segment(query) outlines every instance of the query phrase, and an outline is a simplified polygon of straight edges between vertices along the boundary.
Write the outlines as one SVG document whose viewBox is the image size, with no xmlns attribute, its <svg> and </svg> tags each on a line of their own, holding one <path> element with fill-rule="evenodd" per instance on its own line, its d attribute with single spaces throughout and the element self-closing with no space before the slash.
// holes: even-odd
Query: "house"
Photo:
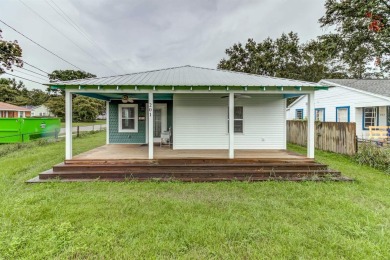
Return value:
<svg viewBox="0 0 390 260">
<path fill-rule="evenodd" d="M 0 102 L 0 118 L 23 118 L 30 117 L 31 115 L 31 110 L 27 108 L 21 107 L 3 102 Z"/>
<path fill-rule="evenodd" d="M 329 85 L 328 91 L 317 91 L 315 95 L 315 118 L 317 121 L 336 122 L 356 122 L 356 131 L 358 138 L 369 139 L 369 126 L 390 126 L 390 80 L 374 79 L 366 79 L 362 80 L 350 79 L 324 79 L 319 82 L 320 85 Z M 307 96 L 301 96 L 287 108 L 287 120 L 300 119 L 304 119 L 308 116 L 307 103 Z"/>
<path fill-rule="evenodd" d="M 286 99 L 291 95 L 309 95 L 310 107 L 314 116 L 314 91 L 328 88 L 320 84 L 228 71 L 190 66 L 184 66 L 117 76 L 58 82 L 47 84 L 53 89 L 65 89 L 66 109 L 66 133 L 65 162 L 40 175 L 35 181 L 42 181 L 53 178 L 88 179 L 96 178 L 110 180 L 133 178 L 141 180 L 156 178 L 164 180 L 175 178 L 192 181 L 238 179 L 262 180 L 274 177 L 299 179 L 308 174 L 337 174 L 324 169 L 325 165 L 314 163 L 314 117 L 308 117 L 308 148 L 307 157 L 286 152 Z M 72 154 L 72 94 L 82 95 L 106 101 L 107 120 L 106 145 L 76 156 Z M 173 147 L 160 146 L 161 133 L 172 133 Z"/>
<path fill-rule="evenodd" d="M 24 106 L 27 108 L 31 109 L 31 116 L 34 117 L 54 117 L 54 113 L 53 115 L 49 110 L 48 107 L 42 104 L 43 105 L 33 106 Z"/>
</svg>

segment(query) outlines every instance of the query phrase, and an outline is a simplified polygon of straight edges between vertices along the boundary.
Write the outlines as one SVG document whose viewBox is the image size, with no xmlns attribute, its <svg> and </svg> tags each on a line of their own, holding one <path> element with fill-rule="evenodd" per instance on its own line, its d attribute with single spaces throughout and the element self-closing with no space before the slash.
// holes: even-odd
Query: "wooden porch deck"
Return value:
<svg viewBox="0 0 390 260">
<path fill-rule="evenodd" d="M 91 150 L 76 156 L 74 156 L 72 160 L 120 160 L 143 159 L 148 159 L 148 145 L 122 144 L 109 144 Z M 154 159 L 198 159 L 202 158 L 213 159 L 228 159 L 229 157 L 228 150 L 213 150 L 209 149 L 205 150 L 199 150 L 195 149 L 187 150 L 174 150 L 166 146 L 161 147 L 156 145 L 154 148 Z M 303 159 L 301 160 L 308 159 L 304 156 L 283 150 L 235 150 L 235 158 L 238 159 Z"/>
<path fill-rule="evenodd" d="M 226 181 L 233 180 L 244 181 L 286 180 L 290 181 L 323 180 L 351 180 L 341 176 L 340 172 L 329 169 L 327 165 L 318 163 L 304 156 L 283 150 L 235 150 L 235 159 L 228 159 L 228 150 L 173 150 L 167 147 L 154 147 L 154 160 L 148 160 L 148 146 L 136 145 L 111 144 L 102 146 L 79 155 L 60 164 L 56 165 L 52 169 L 42 173 L 37 177 L 29 181 L 33 183 L 38 182 L 46 182 L 51 180 L 72 181 L 92 181 L 96 180 L 113 181 L 135 180 L 139 181 L 152 180 L 167 181 L 174 180 L 195 182 Z"/>
</svg>

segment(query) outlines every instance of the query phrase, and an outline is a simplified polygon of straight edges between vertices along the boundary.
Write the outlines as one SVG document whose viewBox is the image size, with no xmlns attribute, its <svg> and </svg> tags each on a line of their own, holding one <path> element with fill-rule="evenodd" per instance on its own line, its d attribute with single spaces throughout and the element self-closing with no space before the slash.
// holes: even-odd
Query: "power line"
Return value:
<svg viewBox="0 0 390 260">
<path fill-rule="evenodd" d="M 16 72 L 27 75 L 31 77 L 35 77 L 35 78 L 43 80 L 48 80 L 44 78 L 43 78 L 39 76 L 38 76 L 28 73 L 16 70 L 13 70 Z"/>
<path fill-rule="evenodd" d="M 14 77 L 22 79 L 33 82 L 38 84 L 45 85 L 41 83 L 33 80 L 18 76 L 11 74 L 7 72 L 3 73 L 6 74 L 7 74 Z"/>
<path fill-rule="evenodd" d="M 47 72 L 29 63 L 25 61 L 23 61 L 24 64 L 28 64 L 27 65 L 36 69 L 47 74 L 51 74 Z"/>
<path fill-rule="evenodd" d="M 27 69 L 23 67 L 18 67 L 16 68 L 22 69 L 28 71 L 32 73 L 34 73 L 40 76 L 47 77 L 49 76 L 42 74 L 36 72 L 32 70 Z"/>
<path fill-rule="evenodd" d="M 114 71 L 109 67 L 97 59 L 97 58 L 86 51 L 79 45 L 74 41 L 63 33 L 63 32 L 58 29 L 52 24 L 43 17 L 37 12 L 28 5 L 21 0 L 18 1 L 21 3 L 31 11 L 39 17 L 46 23 L 60 34 L 71 42 L 82 51 L 89 56 L 94 59 L 102 65 L 106 67 L 106 68 L 110 70 L 114 73 L 117 73 Z"/>
<path fill-rule="evenodd" d="M 31 64 L 26 61 L 23 60 L 23 65 L 26 64 L 29 66 L 34 68 L 46 74 L 45 77 L 47 77 L 48 73 L 49 74 L 51 74 Z M 12 56 L 13 55 L 11 55 L 8 53 L 4 51 L 0 50 L 0 54 L 1 53 Z M 17 67 L 19 68 L 33 72 L 32 71 L 22 67 Z M 36 73 L 40 75 L 44 75 L 42 74 L 40 74 L 36 72 L 33 73 Z"/>
<path fill-rule="evenodd" d="M 111 56 L 101 47 L 92 39 L 88 36 L 88 34 L 84 32 L 84 30 L 73 21 L 65 12 L 61 7 L 52 0 L 45 0 L 52 9 L 58 14 L 69 24 L 76 30 L 87 40 L 93 45 L 99 49 L 111 60 L 113 60 L 112 56 Z M 118 64 L 117 65 L 123 72 L 127 72 Z"/>
<path fill-rule="evenodd" d="M 74 67 L 82 71 L 84 71 L 84 70 L 75 65 L 61 57 L 48 49 L 30 38 L 24 34 L 20 32 L 0 19 L 0 22 L 7 26 L 8 27 L 13 30 L 27 39 L 40 47 L 58 58 Z"/>
</svg>

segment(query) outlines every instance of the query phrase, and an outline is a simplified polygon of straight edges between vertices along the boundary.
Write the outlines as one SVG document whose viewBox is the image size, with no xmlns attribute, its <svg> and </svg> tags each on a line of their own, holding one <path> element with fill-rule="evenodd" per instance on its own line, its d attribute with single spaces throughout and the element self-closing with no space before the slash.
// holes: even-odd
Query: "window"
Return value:
<svg viewBox="0 0 390 260">
<path fill-rule="evenodd" d="M 324 122 L 325 120 L 325 108 L 318 108 L 316 109 L 315 110 L 315 121 L 317 121 Z"/>
<path fill-rule="evenodd" d="M 390 106 L 388 106 L 387 109 L 387 126 L 390 126 Z"/>
<path fill-rule="evenodd" d="M 378 121 L 378 108 L 376 107 L 365 107 L 367 108 L 363 108 L 363 129 L 369 129 L 369 126 L 376 126 Z"/>
<path fill-rule="evenodd" d="M 243 133 L 243 107 L 241 106 L 236 106 L 238 107 L 234 107 L 234 133 Z M 228 112 L 228 133 L 229 131 L 229 110 Z"/>
<path fill-rule="evenodd" d="M 336 107 L 336 122 L 350 122 L 350 107 Z"/>
<path fill-rule="evenodd" d="M 118 106 L 118 119 L 119 127 L 118 131 L 121 132 L 138 132 L 138 105 L 136 104 L 121 104 L 119 105 Z"/>
<path fill-rule="evenodd" d="M 302 120 L 303 118 L 303 109 L 296 109 L 295 118 L 297 120 Z"/>
<path fill-rule="evenodd" d="M 19 118 L 23 118 L 24 117 L 24 113 L 23 112 L 19 112 Z"/>
</svg>

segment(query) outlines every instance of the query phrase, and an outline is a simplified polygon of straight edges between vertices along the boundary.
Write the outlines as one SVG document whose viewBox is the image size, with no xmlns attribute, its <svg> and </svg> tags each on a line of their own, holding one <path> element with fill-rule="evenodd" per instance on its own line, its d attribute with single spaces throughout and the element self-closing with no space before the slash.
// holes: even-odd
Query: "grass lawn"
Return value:
<svg viewBox="0 0 390 260">
<path fill-rule="evenodd" d="M 20 258 L 31 259 L 54 258 L 93 258 L 100 259 L 123 258 L 217 258 L 221 259 L 254 258 L 296 258 L 390 259 L 390 176 L 372 168 L 358 166 L 346 157 L 324 152 L 317 152 L 318 160 L 342 171 L 344 175 L 355 178 L 356 182 L 258 182 L 184 183 L 132 182 L 112 183 L 104 182 L 25 184 L 24 181 L 64 160 L 64 142 L 35 147 L 34 151 L 22 149 L 0 158 L 0 259 Z M 104 132 L 75 139 L 74 144 L 75 154 L 104 144 Z M 291 150 L 303 153 L 305 149 L 291 145 Z"/>
<path fill-rule="evenodd" d="M 72 125 L 73 127 L 78 126 L 86 126 L 97 125 L 101 125 L 106 124 L 106 120 L 97 120 L 94 122 L 73 122 Z M 61 128 L 64 128 L 65 126 L 65 122 L 61 122 Z"/>
</svg>

